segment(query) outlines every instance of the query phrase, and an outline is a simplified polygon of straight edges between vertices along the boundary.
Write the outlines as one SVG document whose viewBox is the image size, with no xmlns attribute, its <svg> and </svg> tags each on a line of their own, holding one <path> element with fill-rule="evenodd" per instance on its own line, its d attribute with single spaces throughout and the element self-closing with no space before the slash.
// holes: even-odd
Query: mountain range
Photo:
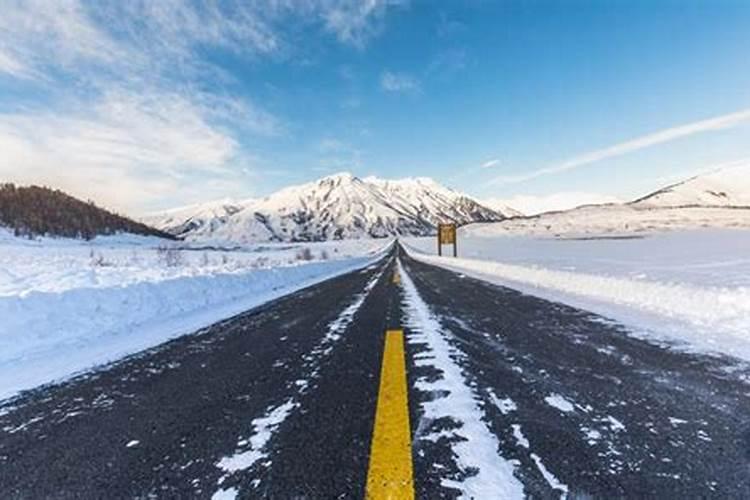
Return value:
<svg viewBox="0 0 750 500">
<path fill-rule="evenodd" d="M 40 187 L 18 188 L 7 184 L 0 198 L 0 224 L 20 234 L 29 235 L 43 234 L 87 238 L 120 231 L 183 239 L 202 243 L 239 244 L 274 241 L 318 241 L 336 239 L 434 235 L 438 222 L 453 221 L 472 234 L 516 234 L 565 235 L 626 234 L 636 232 L 699 227 L 723 227 L 750 228 L 750 162 L 737 162 L 665 187 L 627 203 L 590 204 L 571 209 L 526 216 L 504 205 L 480 201 L 441 185 L 429 178 L 412 178 L 389 180 L 372 177 L 360 178 L 348 173 L 335 174 L 304 184 L 285 188 L 264 198 L 240 200 L 226 199 L 174 209 L 144 217 L 140 224 L 59 192 Z"/>
<path fill-rule="evenodd" d="M 476 222 L 496 222 L 515 214 L 506 213 L 486 207 L 473 198 L 445 187 L 428 178 L 410 178 L 398 180 L 387 180 L 374 177 L 359 178 L 349 173 L 340 173 L 301 185 L 288 187 L 264 198 L 239 201 L 225 200 L 176 209 L 144 218 L 144 222 L 187 240 L 216 241 L 242 243 L 262 241 L 313 241 L 398 235 L 422 236 L 434 234 L 438 222 L 452 221 L 460 225 Z"/>
<path fill-rule="evenodd" d="M 144 221 L 166 232 L 191 241 L 212 241 L 242 243 L 265 241 L 312 241 L 397 235 L 421 236 L 434 234 L 437 222 L 453 221 L 461 225 L 473 223 L 501 223 L 481 225 L 501 232 L 564 233 L 627 232 L 631 230 L 660 229 L 678 226 L 697 227 L 712 225 L 732 227 L 750 225 L 744 211 L 725 212 L 722 208 L 750 207 L 750 162 L 734 164 L 673 184 L 630 202 L 583 206 L 573 209 L 526 216 L 504 205 L 490 205 L 443 186 L 428 178 L 410 178 L 398 180 L 386 180 L 373 177 L 360 178 L 348 173 L 332 175 L 306 184 L 285 188 L 265 198 L 236 201 L 228 199 L 176 209 L 147 217 Z"/>
</svg>

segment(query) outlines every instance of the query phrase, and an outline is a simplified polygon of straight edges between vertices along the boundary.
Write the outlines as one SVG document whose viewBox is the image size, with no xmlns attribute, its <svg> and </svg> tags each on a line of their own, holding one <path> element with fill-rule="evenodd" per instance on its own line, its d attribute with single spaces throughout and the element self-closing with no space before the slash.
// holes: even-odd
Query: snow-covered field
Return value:
<svg viewBox="0 0 750 500">
<path fill-rule="evenodd" d="M 477 231 L 461 231 L 459 238 L 459 259 L 435 256 L 434 238 L 414 238 L 405 240 L 415 257 L 476 277 L 515 288 L 525 292 L 595 312 L 629 326 L 634 334 L 652 340 L 674 343 L 685 349 L 724 353 L 750 360 L 750 231 L 709 229 L 654 234 L 637 237 L 610 239 L 568 239 L 498 236 L 481 237 Z"/>
<path fill-rule="evenodd" d="M 613 204 L 584 206 L 572 210 L 546 213 L 531 217 L 510 218 L 500 223 L 480 223 L 467 226 L 465 230 L 467 236 L 482 237 L 505 235 L 519 235 L 568 238 L 573 237 L 626 236 L 654 234 L 659 232 L 692 230 L 706 228 L 750 229 L 750 208 L 726 207 L 654 207 L 647 204 Z"/>
<path fill-rule="evenodd" d="M 14 238 L 4 231 L 0 238 L 0 399 L 37 385 L 55 380 L 161 343 L 173 337 L 191 332 L 280 296 L 328 278 L 366 265 L 375 259 L 390 242 L 386 240 L 364 240 L 307 244 L 265 244 L 232 251 L 180 249 L 156 239 L 128 236 L 100 238 L 91 242 L 46 239 L 32 241 Z"/>
</svg>

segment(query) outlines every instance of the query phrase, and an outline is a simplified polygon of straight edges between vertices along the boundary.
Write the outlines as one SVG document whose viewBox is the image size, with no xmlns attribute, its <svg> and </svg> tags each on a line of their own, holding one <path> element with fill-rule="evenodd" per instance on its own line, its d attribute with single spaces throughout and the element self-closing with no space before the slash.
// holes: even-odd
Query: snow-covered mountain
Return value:
<svg viewBox="0 0 750 500">
<path fill-rule="evenodd" d="M 745 161 L 732 164 L 703 175 L 699 175 L 656 191 L 633 202 L 633 204 L 654 207 L 707 206 L 721 206 L 750 207 L 750 162 Z"/>
<path fill-rule="evenodd" d="M 214 230 L 227 221 L 229 217 L 241 211 L 244 203 L 227 198 L 219 200 L 177 208 L 142 217 L 143 222 L 158 228 L 162 228 L 172 234 L 179 235 L 200 230 L 210 231 Z"/>
<path fill-rule="evenodd" d="M 483 205 L 467 196 L 447 188 L 428 178 L 412 178 L 397 180 L 386 180 L 373 177 L 359 178 L 348 173 L 342 173 L 322 178 L 313 182 L 283 189 L 265 198 L 234 202 L 227 200 L 178 209 L 147 218 L 148 222 L 173 234 L 194 240 L 248 243 L 263 241 L 307 241 L 387 236 L 392 235 L 422 235 L 433 234 L 438 222 L 451 221 L 461 224 L 502 220 L 507 215 Z"/>
</svg>

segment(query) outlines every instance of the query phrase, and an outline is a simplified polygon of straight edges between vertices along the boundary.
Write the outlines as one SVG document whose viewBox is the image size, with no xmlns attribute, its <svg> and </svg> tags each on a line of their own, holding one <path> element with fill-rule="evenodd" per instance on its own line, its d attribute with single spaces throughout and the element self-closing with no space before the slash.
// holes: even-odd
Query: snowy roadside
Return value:
<svg viewBox="0 0 750 500">
<path fill-rule="evenodd" d="M 727 354 L 750 361 L 750 286 L 722 286 L 714 285 L 702 286 L 693 282 L 677 282 L 655 281 L 585 272 L 576 272 L 551 269 L 531 264 L 522 265 L 505 263 L 487 256 L 481 260 L 430 255 L 407 244 L 408 253 L 416 259 L 496 284 L 510 287 L 526 293 L 587 310 L 617 321 L 628 327 L 634 335 L 651 341 L 666 342 L 684 350 Z M 578 258 L 583 262 L 587 258 L 583 253 Z M 648 261 L 648 255 L 641 255 L 642 260 Z"/>
<path fill-rule="evenodd" d="M 322 281 L 369 265 L 382 257 L 383 249 L 359 257 L 270 268 L 251 268 L 194 276 L 179 276 L 158 281 L 143 280 L 121 285 L 75 288 L 53 291 L 34 290 L 0 297 L 0 399 L 8 398 L 20 391 L 65 378 L 102 364 L 159 344 L 178 336 L 190 333 L 279 297 Z"/>
</svg>

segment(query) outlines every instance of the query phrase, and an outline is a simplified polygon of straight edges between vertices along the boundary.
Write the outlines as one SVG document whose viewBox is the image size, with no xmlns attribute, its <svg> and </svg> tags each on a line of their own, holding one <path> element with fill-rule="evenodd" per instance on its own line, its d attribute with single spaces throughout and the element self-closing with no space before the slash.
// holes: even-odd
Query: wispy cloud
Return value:
<svg viewBox="0 0 750 500">
<path fill-rule="evenodd" d="M 227 168 L 241 150 L 233 137 L 220 131 L 205 120 L 206 110 L 178 95 L 135 96 L 126 93 L 107 95 L 86 113 L 67 113 L 44 111 L 0 115 L 0 148 L 4 153 L 0 159 L 0 178 L 20 182 L 43 182 L 69 190 L 81 196 L 103 200 L 108 206 L 131 209 L 169 191 L 191 190 L 195 174 L 225 177 L 234 174 Z"/>
<path fill-rule="evenodd" d="M 359 170 L 362 166 L 362 151 L 358 148 L 346 142 L 336 138 L 331 137 L 327 137 L 318 142 L 317 149 L 320 154 L 319 165 L 316 171 L 349 170 Z"/>
<path fill-rule="evenodd" d="M 480 165 L 480 168 L 485 169 L 492 168 L 498 166 L 500 163 L 500 159 L 492 159 L 485 162 Z"/>
<path fill-rule="evenodd" d="M 0 50 L 0 75 L 5 74 L 5 75 L 20 79 L 29 79 L 36 78 L 35 73 L 28 67 L 13 56 Z"/>
<path fill-rule="evenodd" d="M 286 57 L 297 49 L 298 30 L 311 27 L 346 44 L 361 47 L 381 30 L 387 10 L 400 2 L 377 0 L 271 0 L 256 2 L 222 2 L 181 0 L 84 2 L 80 0 L 49 2 L 42 0 L 10 0 L 4 3 L 0 17 L 0 77 L 23 81 L 28 101 L 21 103 L 0 100 L 0 179 L 29 183 L 49 183 L 116 208 L 136 210 L 167 198 L 203 199 L 214 196 L 217 189 L 241 189 L 243 176 L 254 176 L 254 166 L 262 162 L 244 144 L 256 136 L 278 136 L 288 130 L 284 120 L 256 103 L 250 96 L 230 94 L 234 77 L 205 57 L 208 49 L 220 49 L 245 59 Z"/>
<path fill-rule="evenodd" d="M 662 130 L 605 148 L 596 150 L 574 157 L 555 165 L 518 175 L 497 177 L 490 182 L 494 184 L 505 184 L 523 182 L 547 175 L 565 172 L 606 159 L 615 157 L 656 145 L 705 132 L 728 129 L 750 121 L 750 109 L 745 109 L 737 112 Z"/>
<path fill-rule="evenodd" d="M 420 88 L 419 80 L 409 74 L 403 73 L 396 73 L 389 71 L 384 71 L 381 75 L 380 84 L 382 89 L 389 92 L 398 92 L 403 93 L 418 92 Z"/>
<path fill-rule="evenodd" d="M 379 33 L 382 28 L 384 17 L 388 9 L 409 3 L 405 0 L 339 0 L 320 2 L 318 7 L 319 13 L 325 21 L 326 28 L 337 36 L 340 41 L 351 44 L 358 47 L 362 47 L 368 39 Z"/>
</svg>

